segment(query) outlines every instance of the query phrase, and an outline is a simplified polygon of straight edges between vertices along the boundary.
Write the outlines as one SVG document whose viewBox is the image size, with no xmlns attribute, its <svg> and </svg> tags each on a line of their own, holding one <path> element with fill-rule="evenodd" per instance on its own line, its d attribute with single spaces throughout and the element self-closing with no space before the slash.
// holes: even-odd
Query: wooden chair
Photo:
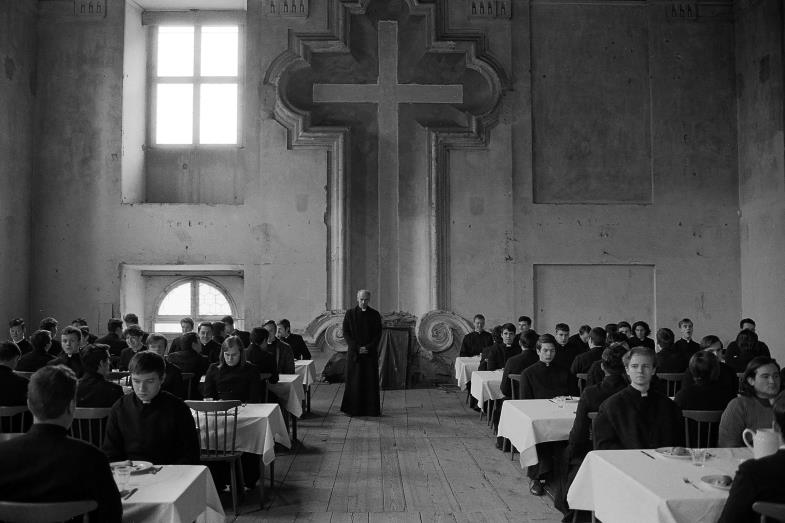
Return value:
<svg viewBox="0 0 785 523">
<path fill-rule="evenodd" d="M 184 372 L 181 374 L 184 383 L 186 387 L 186 400 L 190 400 L 192 397 L 192 384 L 195 374 L 190 372 Z"/>
<path fill-rule="evenodd" d="M 0 501 L 0 521 L 11 523 L 50 523 L 67 521 L 78 516 L 83 516 L 81 521 L 88 522 L 87 514 L 97 508 L 97 502 L 93 500 L 78 501 L 51 503 L 28 503 Z"/>
<path fill-rule="evenodd" d="M 238 516 L 238 490 L 237 473 L 239 470 L 240 482 L 239 489 L 243 488 L 244 482 L 242 472 L 241 458 L 242 452 L 236 450 L 237 411 L 242 402 L 238 400 L 210 401 L 195 401 L 189 400 L 185 402 L 196 414 L 197 427 L 200 433 L 200 444 L 201 448 L 200 461 L 205 462 L 225 462 L 229 463 L 232 500 L 234 514 Z M 263 486 L 260 486 L 260 495 L 263 499 Z M 260 485 L 264 483 L 261 479 Z"/>
<path fill-rule="evenodd" d="M 588 379 L 588 373 L 577 373 L 576 375 L 579 394 L 580 395 L 585 387 L 587 383 Z"/>
<path fill-rule="evenodd" d="M 760 501 L 753 503 L 752 510 L 761 515 L 760 519 L 761 523 L 766 523 L 770 518 L 777 522 L 785 522 L 785 504 L 765 502 Z"/>
<path fill-rule="evenodd" d="M 669 398 L 675 396 L 679 389 L 684 378 L 684 373 L 657 373 L 656 376 L 661 380 L 665 382 L 666 386 L 666 394 Z"/>
<path fill-rule="evenodd" d="M 488 426 L 492 426 L 493 414 L 495 408 L 496 402 L 497 401 L 492 399 L 486 402 L 487 406 L 488 404 L 487 413 L 487 424 Z"/>
<path fill-rule="evenodd" d="M 79 407 L 75 409 L 74 419 L 70 430 L 72 437 L 85 441 L 99 448 L 102 447 L 106 426 L 111 408 L 89 408 Z"/>
<path fill-rule="evenodd" d="M 14 370 L 13 372 L 17 375 L 18 375 L 25 378 L 29 380 L 32 376 L 35 373 L 33 372 L 18 371 Z"/>
<path fill-rule="evenodd" d="M 687 447 L 704 448 L 716 446 L 717 442 L 719 424 L 723 411 L 721 410 L 712 411 L 692 410 L 683 410 L 682 413 L 684 420 L 685 444 Z M 691 425 L 696 430 L 691 439 Z"/>
<path fill-rule="evenodd" d="M 598 412 L 596 411 L 592 411 L 587 414 L 591 424 L 590 426 L 589 435 L 589 440 L 593 442 L 593 427 L 594 421 L 598 414 Z"/>
<path fill-rule="evenodd" d="M 508 378 L 510 381 L 510 386 L 513 400 L 517 400 L 520 399 L 520 394 L 521 374 L 508 374 Z"/>
<path fill-rule="evenodd" d="M 24 433 L 32 421 L 27 405 L 22 406 L 0 406 L 0 433 Z"/>
<path fill-rule="evenodd" d="M 0 433 L 0 442 L 3 442 L 11 440 L 17 437 L 23 436 L 26 433 Z"/>
</svg>

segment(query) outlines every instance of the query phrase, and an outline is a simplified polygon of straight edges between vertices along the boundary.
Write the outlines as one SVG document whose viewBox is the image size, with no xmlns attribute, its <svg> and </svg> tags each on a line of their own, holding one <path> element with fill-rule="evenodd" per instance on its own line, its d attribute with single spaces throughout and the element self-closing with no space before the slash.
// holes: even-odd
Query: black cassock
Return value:
<svg viewBox="0 0 785 523">
<path fill-rule="evenodd" d="M 364 311 L 357 306 L 346 312 L 343 322 L 343 334 L 348 346 L 347 354 L 345 387 L 341 410 L 351 416 L 377 416 L 381 415 L 380 406 L 379 375 L 378 370 L 378 348 L 382 330 L 381 316 L 377 311 L 369 307 Z M 358 349 L 362 346 L 368 347 L 368 354 L 360 354 Z"/>
</svg>

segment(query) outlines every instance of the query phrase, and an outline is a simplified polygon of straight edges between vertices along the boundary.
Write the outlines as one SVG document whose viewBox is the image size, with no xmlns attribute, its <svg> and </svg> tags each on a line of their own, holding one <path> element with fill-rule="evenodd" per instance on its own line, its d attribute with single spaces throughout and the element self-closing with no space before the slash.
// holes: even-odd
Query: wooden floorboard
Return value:
<svg viewBox="0 0 785 523">
<path fill-rule="evenodd" d="M 312 386 L 312 411 L 298 422 L 299 444 L 289 451 L 276 451 L 276 489 L 267 492 L 264 508 L 260 510 L 255 491 L 249 491 L 242 503 L 238 522 L 413 523 L 504 522 L 558 522 L 561 518 L 548 497 L 537 498 L 529 494 L 526 476 L 520 464 L 494 448 L 495 438 L 485 421 L 465 404 L 465 392 L 453 387 L 389 391 L 383 391 L 383 416 L 379 418 L 351 418 L 340 412 L 343 385 L 319 383 Z M 234 516 L 227 515 L 227 521 L 235 521 Z M 224 508 L 231 513 L 228 501 Z"/>
</svg>

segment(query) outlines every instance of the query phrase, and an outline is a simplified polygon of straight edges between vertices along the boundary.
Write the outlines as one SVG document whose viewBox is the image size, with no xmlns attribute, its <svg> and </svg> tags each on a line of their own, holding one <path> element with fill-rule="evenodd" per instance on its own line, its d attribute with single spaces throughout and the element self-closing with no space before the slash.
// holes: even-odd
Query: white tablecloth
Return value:
<svg viewBox="0 0 785 523">
<path fill-rule="evenodd" d="M 474 357 L 458 357 L 455 361 L 455 375 L 458 385 L 461 390 L 465 390 L 467 385 L 470 380 L 472 372 L 477 371 L 480 363 L 480 356 L 476 356 Z"/>
<path fill-rule="evenodd" d="M 503 403 L 498 428 L 498 436 L 508 438 L 520 453 L 520 464 L 525 467 L 539 463 L 535 445 L 539 443 L 567 440 L 575 418 L 577 402 L 567 402 L 564 408 L 560 408 L 550 400 L 507 400 Z"/>
<path fill-rule="evenodd" d="M 237 421 L 237 431 L 235 449 L 242 451 L 261 455 L 265 466 L 275 460 L 274 447 L 275 441 L 289 448 L 291 444 L 279 405 L 274 403 L 267 404 L 249 404 L 239 407 Z M 206 426 L 202 412 L 200 414 L 201 424 L 200 433 L 204 439 L 209 432 L 212 439 L 212 417 L 210 421 L 210 432 Z M 217 444 L 218 448 L 223 448 L 223 441 L 219 435 Z M 233 436 L 229 430 L 229 439 Z M 207 446 L 203 440 L 202 446 Z"/>
<path fill-rule="evenodd" d="M 305 397 L 303 386 L 303 378 L 298 374 L 280 374 L 278 383 L 274 384 L 267 383 L 268 390 L 274 393 L 282 402 L 284 408 L 290 413 L 298 418 L 302 416 L 302 401 Z"/>
<path fill-rule="evenodd" d="M 694 467 L 689 459 L 677 459 L 660 456 L 654 450 L 645 450 L 654 460 L 639 450 L 594 451 L 588 454 L 581 466 L 568 492 L 568 501 L 571 508 L 594 511 L 597 517 L 605 523 L 627 523 L 631 521 L 638 523 L 713 523 L 717 521 L 729 493 L 704 484 L 700 480 L 702 476 L 721 474 L 734 476 L 740 458 L 751 458 L 752 454 L 747 448 L 739 449 L 709 449 L 714 456 L 708 459 L 704 467 Z M 683 478 L 690 480 L 692 484 L 685 483 Z"/>
<path fill-rule="evenodd" d="M 491 400 L 504 398 L 500 388 L 503 371 L 502 369 L 494 371 L 474 371 L 471 375 L 471 395 L 478 400 L 480 408 L 484 409 L 484 403 Z"/>
<path fill-rule="evenodd" d="M 314 360 L 295 360 L 295 372 L 302 377 L 302 382 L 304 386 L 308 386 L 316 382 L 316 369 Z"/>
<path fill-rule="evenodd" d="M 151 522 L 164 523 L 189 523 L 194 521 L 210 523 L 224 523 L 225 515 L 210 472 L 205 466 L 183 465 L 166 465 L 156 474 L 131 475 L 128 489 L 138 488 L 129 500 L 123 500 L 123 521 L 127 523 Z"/>
</svg>

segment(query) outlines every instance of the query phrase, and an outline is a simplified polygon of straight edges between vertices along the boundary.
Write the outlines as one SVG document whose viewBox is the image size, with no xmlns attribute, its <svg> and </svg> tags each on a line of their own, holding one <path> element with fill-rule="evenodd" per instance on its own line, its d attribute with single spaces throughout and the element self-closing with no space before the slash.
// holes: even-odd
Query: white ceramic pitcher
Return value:
<svg viewBox="0 0 785 523">
<path fill-rule="evenodd" d="M 759 459 L 766 456 L 771 455 L 777 452 L 780 444 L 780 438 L 779 433 L 772 429 L 759 429 L 756 431 L 749 429 L 745 429 L 742 434 L 742 438 L 746 446 L 752 450 L 755 459 Z M 752 436 L 752 443 L 748 440 L 748 435 Z"/>
</svg>

